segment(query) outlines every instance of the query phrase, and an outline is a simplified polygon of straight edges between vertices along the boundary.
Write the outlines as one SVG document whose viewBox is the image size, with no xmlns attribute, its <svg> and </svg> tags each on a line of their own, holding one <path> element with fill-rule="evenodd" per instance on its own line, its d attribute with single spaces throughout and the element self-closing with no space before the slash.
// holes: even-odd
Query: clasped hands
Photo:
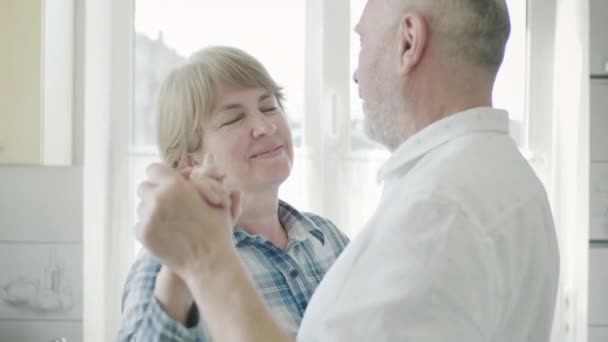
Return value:
<svg viewBox="0 0 608 342">
<path fill-rule="evenodd" d="M 233 253 L 232 227 L 240 214 L 241 206 L 241 192 L 225 183 L 225 176 L 214 164 L 211 156 L 207 156 L 201 166 L 178 171 L 160 163 L 150 165 L 146 171 L 146 180 L 139 185 L 137 192 L 140 202 L 137 209 L 138 222 L 135 227 L 136 238 L 167 267 L 185 281 L 194 273 L 212 275 L 213 262 L 221 259 L 223 253 Z"/>
</svg>

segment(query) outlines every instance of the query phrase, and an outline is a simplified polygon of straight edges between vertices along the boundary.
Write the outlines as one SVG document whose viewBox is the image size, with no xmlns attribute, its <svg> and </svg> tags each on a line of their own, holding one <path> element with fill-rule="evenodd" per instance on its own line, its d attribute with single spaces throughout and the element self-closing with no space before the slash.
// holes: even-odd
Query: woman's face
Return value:
<svg viewBox="0 0 608 342">
<path fill-rule="evenodd" d="M 291 134 L 286 118 L 275 96 L 264 88 L 245 88 L 237 86 L 222 85 L 218 89 L 217 107 L 205 123 L 203 129 L 202 153 L 211 154 L 215 163 L 227 176 L 227 182 L 240 188 L 245 191 L 263 191 L 273 187 L 278 188 L 289 176 L 293 161 L 293 148 Z"/>
</svg>

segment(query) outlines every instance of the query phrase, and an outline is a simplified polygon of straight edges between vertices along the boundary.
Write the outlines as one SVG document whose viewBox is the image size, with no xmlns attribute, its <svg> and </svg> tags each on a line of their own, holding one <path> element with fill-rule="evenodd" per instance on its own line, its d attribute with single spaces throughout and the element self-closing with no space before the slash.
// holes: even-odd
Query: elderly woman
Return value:
<svg viewBox="0 0 608 342">
<path fill-rule="evenodd" d="M 202 50 L 192 56 L 185 65 L 178 67 L 165 80 L 158 97 L 158 143 L 163 162 L 178 170 L 196 167 L 207 158 L 213 159 L 215 165 L 224 175 L 223 182 L 241 193 L 240 205 L 241 210 L 233 230 L 234 244 L 258 291 L 284 329 L 295 336 L 308 302 L 321 279 L 349 241 L 330 221 L 317 215 L 301 212 L 278 198 L 279 186 L 290 176 L 293 160 L 293 147 L 291 133 L 284 113 L 282 91 L 259 61 L 241 50 L 227 47 L 210 47 Z M 174 273 L 143 249 L 132 267 L 123 294 L 123 319 L 118 341 L 209 341 L 204 322 L 184 282 Z"/>
</svg>

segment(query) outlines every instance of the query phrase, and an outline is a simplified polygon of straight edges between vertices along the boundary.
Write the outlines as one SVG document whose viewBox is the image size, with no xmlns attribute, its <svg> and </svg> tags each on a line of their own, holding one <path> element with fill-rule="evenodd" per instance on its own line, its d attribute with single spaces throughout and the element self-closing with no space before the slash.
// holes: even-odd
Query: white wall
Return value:
<svg viewBox="0 0 608 342">
<path fill-rule="evenodd" d="M 82 341 L 82 169 L 78 167 L 0 167 L 0 341 L 46 341 L 58 337 L 65 337 L 70 341 Z M 17 303 L 18 297 L 27 304 Z"/>
</svg>

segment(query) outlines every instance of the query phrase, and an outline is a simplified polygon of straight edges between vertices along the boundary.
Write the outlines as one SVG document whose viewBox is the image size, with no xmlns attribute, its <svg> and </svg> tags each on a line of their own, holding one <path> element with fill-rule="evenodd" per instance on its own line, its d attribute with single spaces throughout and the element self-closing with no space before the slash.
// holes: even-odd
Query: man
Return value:
<svg viewBox="0 0 608 342">
<path fill-rule="evenodd" d="M 379 173 L 385 189 L 376 212 L 328 272 L 310 301 L 298 334 L 297 341 L 494 341 L 549 341 L 557 289 L 559 264 L 556 235 L 545 190 L 508 134 L 508 113 L 491 108 L 492 88 L 510 30 L 507 8 L 503 0 L 369 0 L 355 29 L 362 41 L 358 67 L 354 77 L 363 100 L 368 134 L 394 152 Z M 230 195 L 212 203 L 203 199 L 210 177 L 191 182 L 160 166 L 149 168 L 149 190 L 142 194 L 143 210 L 136 231 L 138 238 L 185 281 L 204 314 L 215 341 L 288 341 L 260 301 L 230 244 Z M 186 210 L 184 203 L 201 210 Z"/>
</svg>

